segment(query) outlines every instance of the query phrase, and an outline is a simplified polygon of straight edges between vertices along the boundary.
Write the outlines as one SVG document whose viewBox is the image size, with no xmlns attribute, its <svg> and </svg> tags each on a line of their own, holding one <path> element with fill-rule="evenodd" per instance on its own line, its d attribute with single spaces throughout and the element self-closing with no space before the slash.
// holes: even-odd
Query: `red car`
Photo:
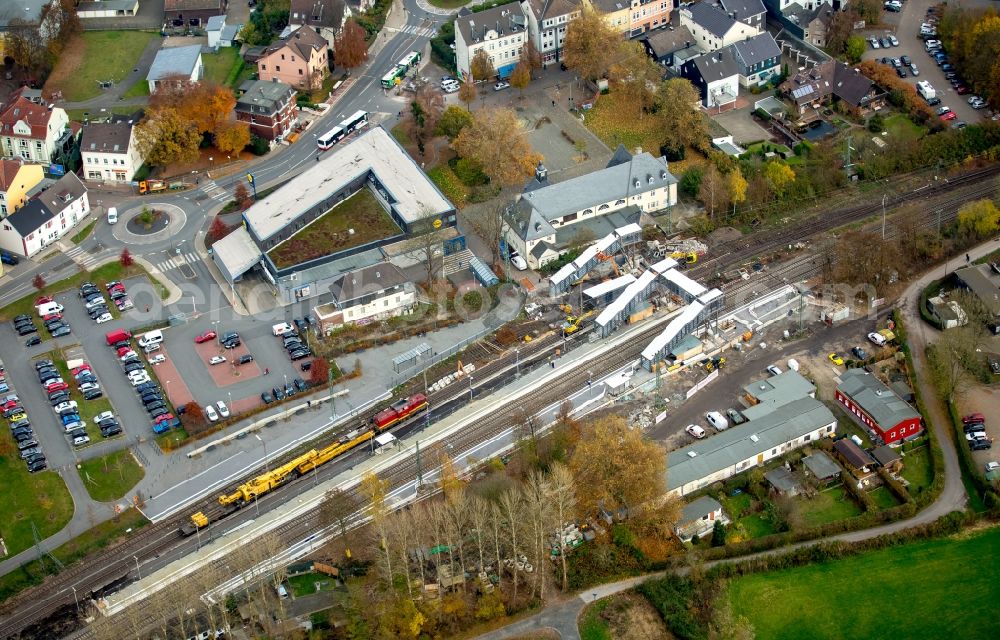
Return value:
<svg viewBox="0 0 1000 640">
<path fill-rule="evenodd" d="M 71 370 L 71 374 L 75 376 L 79 374 L 80 372 L 85 371 L 93 371 L 90 365 L 84 362 L 84 364 Z"/>
<path fill-rule="evenodd" d="M 171 412 L 157 417 L 157 418 L 153 421 L 157 423 L 170 421 L 174 420 L 174 416 Z"/>
<path fill-rule="evenodd" d="M 108 286 L 109 293 L 117 291 L 121 291 L 123 292 L 126 290 L 125 287 L 122 283 L 116 283 Z"/>
<path fill-rule="evenodd" d="M 124 347 L 120 347 L 117 351 L 118 357 L 122 357 L 127 353 L 134 350 L 130 347 L 126 346 Z"/>
<path fill-rule="evenodd" d="M 200 344 L 216 338 L 218 334 L 214 331 L 209 330 L 199 335 L 195 338 L 195 343 Z"/>
<path fill-rule="evenodd" d="M 7 411 L 19 405 L 17 400 L 11 400 L 6 402 L 0 407 L 0 411 Z"/>
<path fill-rule="evenodd" d="M 947 121 L 954 120 L 957 116 L 953 111 L 949 111 L 939 116 L 942 121 Z"/>
<path fill-rule="evenodd" d="M 48 393 L 56 392 L 57 391 L 68 390 L 69 386 L 64 382 L 59 383 L 55 383 L 47 386 L 45 388 Z"/>
<path fill-rule="evenodd" d="M 47 315 L 43 316 L 43 322 L 47 322 L 51 320 L 62 320 L 62 314 L 58 313 L 47 314 Z"/>
<path fill-rule="evenodd" d="M 50 296 L 39 296 L 35 301 L 35 306 L 48 303 L 53 302 L 53 298 Z"/>
<path fill-rule="evenodd" d="M 964 85 L 960 84 L 954 87 L 957 94 L 962 95 L 966 94 L 970 92 L 970 89 Z"/>
</svg>

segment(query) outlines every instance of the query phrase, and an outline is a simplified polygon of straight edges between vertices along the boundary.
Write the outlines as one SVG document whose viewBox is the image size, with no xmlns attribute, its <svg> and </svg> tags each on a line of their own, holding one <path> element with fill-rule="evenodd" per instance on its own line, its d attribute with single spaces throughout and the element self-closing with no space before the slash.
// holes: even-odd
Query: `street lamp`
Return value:
<svg viewBox="0 0 1000 640">
<path fill-rule="evenodd" d="M 259 433 L 255 433 L 254 435 L 256 439 L 262 443 L 264 452 L 265 471 L 269 474 L 269 464 L 267 452 L 266 447 L 266 441 L 260 437 Z"/>
<path fill-rule="evenodd" d="M 472 401 L 473 397 L 473 378 L 470 374 L 469 377 L 469 384 L 470 402 Z"/>
<path fill-rule="evenodd" d="M 76 608 L 78 611 L 79 609 L 79 603 L 77 595 L 77 591 L 75 587 L 76 586 L 71 586 L 72 591 L 73 591 Z"/>
<path fill-rule="evenodd" d="M 135 560 L 137 572 L 139 578 L 141 581 L 141 574 L 139 566 L 139 562 L 137 556 L 138 555 L 133 555 L 134 560 Z"/>
<path fill-rule="evenodd" d="M 887 195 L 888 194 L 884 194 L 882 200 L 882 240 L 885 240 L 886 218 L 886 211 L 885 206 Z"/>
<path fill-rule="evenodd" d="M 516 365 L 516 375 L 519 379 L 519 349 L 515 347 Z"/>
</svg>

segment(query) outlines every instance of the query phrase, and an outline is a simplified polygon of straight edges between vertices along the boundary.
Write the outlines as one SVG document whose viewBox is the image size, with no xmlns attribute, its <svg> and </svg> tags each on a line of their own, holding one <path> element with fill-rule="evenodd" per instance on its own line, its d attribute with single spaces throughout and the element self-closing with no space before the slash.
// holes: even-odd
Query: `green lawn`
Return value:
<svg viewBox="0 0 1000 640">
<path fill-rule="evenodd" d="M 20 458 L 14 441 L 5 425 L 0 436 L 0 480 L 3 493 L 0 502 L 0 535 L 3 539 L 9 555 L 14 555 L 33 545 L 32 526 L 33 522 L 42 540 L 63 528 L 72 517 L 74 510 L 72 499 L 61 477 L 52 470 L 32 474 L 27 471 L 26 466 Z"/>
<path fill-rule="evenodd" d="M 606 599 L 594 603 L 588 606 L 581 617 L 578 626 L 581 640 L 612 640 L 611 631 L 608 624 L 601 616 L 602 613 L 611 601 Z"/>
<path fill-rule="evenodd" d="M 241 62 L 238 48 L 228 47 L 230 48 L 220 48 L 217 53 L 203 54 L 202 57 L 205 69 L 205 79 L 220 85 L 226 85 L 230 82 L 234 82 L 238 76 L 236 68 Z M 235 83 L 233 89 L 239 86 Z"/>
<path fill-rule="evenodd" d="M 272 250 L 268 254 L 280 269 L 402 232 L 368 188 L 362 188 L 346 200 L 338 204 Z"/>
<path fill-rule="evenodd" d="M 47 91 L 62 91 L 64 100 L 71 102 L 87 100 L 101 94 L 100 81 L 121 82 L 135 66 L 148 43 L 161 37 L 158 33 L 135 31 L 84 31 L 73 38 L 44 86 Z"/>
<path fill-rule="evenodd" d="M 862 510 L 841 485 L 818 493 L 816 497 L 802 500 L 800 504 L 804 523 L 809 527 L 818 526 L 830 522 L 847 519 L 861 514 Z"/>
<path fill-rule="evenodd" d="M 332 577 L 319 573 L 308 573 L 287 578 L 287 581 L 294 595 L 298 597 L 312 594 L 318 591 L 328 591 L 335 588 L 335 581 Z"/>
<path fill-rule="evenodd" d="M 150 95 L 148 81 L 144 79 L 138 79 L 123 95 L 124 99 L 143 97 Z"/>
<path fill-rule="evenodd" d="M 933 481 L 933 467 L 931 462 L 929 448 L 925 446 L 905 453 L 903 460 L 903 468 L 901 474 L 910 484 L 908 488 L 910 494 L 914 496 L 927 489 Z"/>
<path fill-rule="evenodd" d="M 96 225 L 96 220 L 91 222 L 84 227 L 73 236 L 72 235 L 71 241 L 76 244 L 78 244 L 87 238 L 93 230 Z"/>
<path fill-rule="evenodd" d="M 128 450 L 122 450 L 97 458 L 83 462 L 79 471 L 81 478 L 91 497 L 96 501 L 107 502 L 123 498 L 144 476 L 144 470 L 137 462 Z"/>
<path fill-rule="evenodd" d="M 926 133 L 926 129 L 914 123 L 910 118 L 903 114 L 894 114 L 884 119 L 884 126 L 890 138 L 908 140 L 914 140 L 920 138 Z"/>
<path fill-rule="evenodd" d="M 899 505 L 899 502 L 893 493 L 886 486 L 882 486 L 869 492 L 869 495 L 872 499 L 875 505 L 880 509 L 888 509 Z"/>
<path fill-rule="evenodd" d="M 430 4 L 436 7 L 446 9 L 458 9 L 468 4 L 468 0 L 429 0 Z"/>
<path fill-rule="evenodd" d="M 772 640 L 874 640 L 958 638 L 965 640 L 993 639 L 1000 636 L 1000 620 L 995 611 L 995 603 L 1000 601 L 1000 528 L 995 527 L 984 532 L 967 536 L 914 543 L 831 562 L 737 578 L 730 583 L 729 596 L 735 614 L 746 616 L 754 626 L 756 637 Z"/>
<path fill-rule="evenodd" d="M 66 567 L 89 554 L 107 546 L 113 541 L 147 525 L 149 521 L 137 509 L 128 509 L 115 519 L 105 521 L 55 549 L 52 554 Z M 48 574 L 37 560 L 28 563 L 0 577 L 0 602 L 28 587 L 40 583 Z M 30 524 L 28 538 L 30 543 Z M 47 564 L 52 569 L 52 562 Z M 50 472 L 45 473 L 55 475 Z"/>
<path fill-rule="evenodd" d="M 470 192 L 470 189 L 460 181 L 458 177 L 447 163 L 442 163 L 428 170 L 427 175 L 441 191 L 456 207 L 460 209 L 467 203 Z"/>
</svg>

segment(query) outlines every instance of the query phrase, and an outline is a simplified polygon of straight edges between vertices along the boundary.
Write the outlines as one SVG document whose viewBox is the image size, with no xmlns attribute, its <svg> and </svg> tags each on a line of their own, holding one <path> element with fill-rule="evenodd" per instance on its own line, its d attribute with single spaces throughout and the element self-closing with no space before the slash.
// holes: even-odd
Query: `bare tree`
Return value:
<svg viewBox="0 0 1000 640">
<path fill-rule="evenodd" d="M 568 569 L 566 557 L 567 549 L 563 528 L 574 513 L 576 505 L 574 481 L 572 474 L 566 466 L 556 462 L 550 469 L 551 502 L 556 515 L 557 541 L 559 548 L 562 579 L 562 588 L 564 592 L 568 591 Z"/>
<path fill-rule="evenodd" d="M 464 216 L 474 232 L 485 241 L 490 251 L 491 265 L 495 266 L 503 260 L 500 250 L 500 244 L 503 238 L 503 232 L 504 226 L 503 215 L 508 205 L 508 194 L 502 191 L 500 195 L 482 207 L 476 207 L 467 211 Z"/>
<path fill-rule="evenodd" d="M 323 527 L 336 525 L 340 536 L 346 543 L 348 526 L 353 522 L 362 505 L 356 496 L 352 492 L 344 491 L 338 487 L 327 492 L 320 507 L 319 516 L 320 523 Z"/>
<path fill-rule="evenodd" d="M 442 252 L 441 246 L 444 238 L 440 231 L 432 231 L 416 236 L 404 243 L 404 250 L 419 255 L 425 267 L 426 273 L 425 286 L 430 289 L 441 266 Z"/>
<path fill-rule="evenodd" d="M 506 528 L 507 541 L 509 542 L 509 553 L 511 564 L 513 589 L 512 590 L 512 600 L 516 603 L 518 588 L 518 564 L 520 560 L 520 545 L 522 541 L 520 534 L 524 512 L 524 505 L 519 492 L 515 489 L 510 489 L 501 494 L 499 506 Z"/>
<path fill-rule="evenodd" d="M 390 481 L 381 479 L 375 474 L 368 472 L 362 478 L 360 486 L 361 494 L 365 497 L 374 528 L 379 540 L 379 545 L 382 551 L 382 556 L 385 562 L 385 573 L 388 579 L 388 584 L 392 585 L 392 558 L 386 538 L 386 521 L 389 510 L 386 500 Z"/>
<path fill-rule="evenodd" d="M 543 580 L 548 571 L 543 570 L 542 565 L 546 557 L 545 548 L 547 535 L 552 531 L 550 502 L 551 486 L 543 472 L 535 470 L 528 477 L 522 488 L 523 503 L 525 508 L 526 519 L 530 525 L 531 557 L 534 568 L 534 583 L 533 592 L 542 597 L 544 590 Z"/>
</svg>

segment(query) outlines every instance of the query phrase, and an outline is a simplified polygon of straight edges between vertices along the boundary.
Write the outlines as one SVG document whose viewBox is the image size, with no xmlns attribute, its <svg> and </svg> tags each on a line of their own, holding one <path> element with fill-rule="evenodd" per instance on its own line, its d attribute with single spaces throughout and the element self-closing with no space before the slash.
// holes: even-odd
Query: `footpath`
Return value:
<svg viewBox="0 0 1000 640">
<path fill-rule="evenodd" d="M 950 423 L 950 416 L 930 378 L 924 348 L 936 338 L 937 331 L 922 321 L 919 314 L 919 297 L 922 290 L 933 281 L 945 277 L 961 259 L 956 258 L 927 272 L 909 286 L 900 298 L 899 305 L 903 313 L 915 369 L 916 385 L 924 402 L 925 420 L 931 427 L 943 453 L 945 481 L 941 495 L 926 508 L 911 518 L 871 528 L 800 543 L 737 558 L 706 563 L 707 568 L 723 563 L 785 553 L 798 548 L 813 546 L 823 542 L 836 541 L 854 542 L 869 539 L 929 523 L 955 510 L 962 510 L 966 507 L 967 497 L 961 478 L 961 472 Z M 477 640 L 503 640 L 546 629 L 556 632 L 563 640 L 579 640 L 578 619 L 585 606 L 595 601 L 633 588 L 647 580 L 663 576 L 666 572 L 657 572 L 596 586 L 579 593 L 574 597 L 546 606 L 539 613 L 499 629 L 477 636 Z M 973 261 L 1000 248 L 1000 238 L 984 243 L 967 252 Z"/>
</svg>

